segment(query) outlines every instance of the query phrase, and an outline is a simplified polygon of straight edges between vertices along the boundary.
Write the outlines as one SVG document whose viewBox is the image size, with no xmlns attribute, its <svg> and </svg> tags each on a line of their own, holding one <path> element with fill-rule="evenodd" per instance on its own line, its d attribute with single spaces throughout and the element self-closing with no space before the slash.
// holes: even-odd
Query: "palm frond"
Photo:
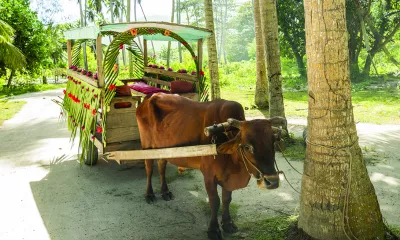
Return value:
<svg viewBox="0 0 400 240">
<path fill-rule="evenodd" d="M 14 35 L 14 29 L 9 25 L 5 22 L 1 20 L 0 21 L 0 43 L 8 42 L 12 42 L 12 38 Z"/>
<path fill-rule="evenodd" d="M 1 37 L 0 40 L 0 60 L 4 62 L 7 67 L 15 69 L 20 69 L 26 66 L 26 59 L 23 53 L 16 47 L 10 42 L 2 42 Z"/>
</svg>

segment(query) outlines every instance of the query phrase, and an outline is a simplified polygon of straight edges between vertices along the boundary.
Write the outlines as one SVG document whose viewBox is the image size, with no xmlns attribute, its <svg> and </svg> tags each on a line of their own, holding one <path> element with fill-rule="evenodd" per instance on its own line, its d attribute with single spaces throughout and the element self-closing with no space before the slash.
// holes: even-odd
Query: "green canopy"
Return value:
<svg viewBox="0 0 400 240">
<path fill-rule="evenodd" d="M 200 28 L 188 25 L 184 25 L 165 22 L 130 22 L 126 23 L 122 23 L 108 24 L 97 26 L 92 26 L 80 28 L 72 29 L 64 32 L 65 39 L 94 39 L 103 32 L 107 32 L 111 31 L 118 32 L 124 32 L 129 30 L 133 28 L 159 28 L 168 30 L 177 34 L 182 37 L 185 41 L 190 42 L 196 41 L 200 39 L 204 39 L 211 35 L 212 31 L 204 28 Z M 143 35 L 144 39 L 150 40 L 171 41 L 175 41 L 175 39 L 165 36 L 161 34 L 150 34 L 148 35 Z"/>
</svg>

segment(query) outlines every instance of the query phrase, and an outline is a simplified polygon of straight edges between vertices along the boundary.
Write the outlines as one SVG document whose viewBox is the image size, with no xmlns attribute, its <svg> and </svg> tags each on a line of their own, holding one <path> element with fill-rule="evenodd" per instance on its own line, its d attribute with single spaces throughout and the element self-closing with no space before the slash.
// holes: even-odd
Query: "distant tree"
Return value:
<svg viewBox="0 0 400 240">
<path fill-rule="evenodd" d="M 241 5 L 237 8 L 236 15 L 230 19 L 226 27 L 227 29 L 227 41 L 226 45 L 227 57 L 228 61 L 235 62 L 239 62 L 243 60 L 249 60 L 249 56 L 248 47 L 255 37 L 254 21 L 253 16 L 253 10 L 252 1 L 247 1 Z"/>
<path fill-rule="evenodd" d="M 14 45 L 26 56 L 26 70 L 31 74 L 41 74 L 42 68 L 51 63 L 51 52 L 49 51 L 50 39 L 42 22 L 38 18 L 35 12 L 30 9 L 30 4 L 28 0 L 4 0 L 0 2 L 0 19 L 10 25 L 15 30 L 14 35 Z M 9 85 L 12 82 L 13 74 L 9 79 Z"/>
<path fill-rule="evenodd" d="M 276 0 L 260 0 L 260 6 L 261 18 L 263 33 L 265 48 L 265 53 L 267 70 L 267 74 L 269 86 L 269 109 L 270 117 L 280 116 L 281 117 L 285 117 L 285 113 L 284 108 L 282 87 L 281 70 L 280 53 L 278 39 L 278 22 L 277 13 Z"/>
<path fill-rule="evenodd" d="M 211 89 L 211 98 L 212 100 L 221 98 L 220 97 L 220 87 L 219 82 L 218 63 L 217 50 L 216 45 L 215 34 L 210 34 L 212 35 L 208 37 L 207 47 L 208 51 L 208 61 L 210 77 Z M 213 9 L 212 0 L 204 0 L 204 8 L 205 14 L 206 28 L 214 32 L 214 26 Z"/>
<path fill-rule="evenodd" d="M 256 78 L 255 101 L 255 105 L 262 109 L 267 109 L 269 105 L 268 102 L 269 101 L 268 84 L 266 73 L 265 54 L 265 47 L 262 28 L 260 12 L 260 0 L 254 0 L 254 22 L 256 38 L 255 37 L 256 43 Z"/>
<path fill-rule="evenodd" d="M 357 131 L 354 120 L 349 73 L 349 53 L 347 47 L 348 42 L 346 27 L 345 0 L 327 0 L 321 1 L 305 0 L 306 45 L 308 68 L 308 92 L 309 98 L 307 147 L 301 191 L 300 213 L 298 227 L 315 239 L 385 239 L 382 217 L 374 188 L 370 180 L 358 141 Z"/>
<path fill-rule="evenodd" d="M 305 43 L 304 20 L 304 10 L 303 1 L 293 0 L 285 0 L 283 1 L 277 1 L 277 8 L 279 27 L 279 31 L 281 32 L 282 36 L 280 44 L 280 49 L 284 56 L 293 57 L 296 59 L 298 70 L 301 76 L 306 77 L 306 68 L 304 63 L 303 58 L 305 54 Z"/>
</svg>

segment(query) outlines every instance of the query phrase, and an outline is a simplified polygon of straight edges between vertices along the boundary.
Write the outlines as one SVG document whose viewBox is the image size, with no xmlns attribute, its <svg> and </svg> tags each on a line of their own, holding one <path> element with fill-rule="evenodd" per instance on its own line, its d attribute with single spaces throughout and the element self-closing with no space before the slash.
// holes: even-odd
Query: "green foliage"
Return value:
<svg viewBox="0 0 400 240">
<path fill-rule="evenodd" d="M 50 90 L 62 88 L 66 88 L 66 84 L 25 84 L 20 86 L 16 86 L 11 88 L 4 88 L 0 83 L 0 99 L 5 97 L 9 97 L 23 94 L 31 92 L 36 92 Z"/>
<path fill-rule="evenodd" d="M 0 126 L 2 126 L 3 122 L 6 120 L 10 119 L 17 113 L 18 113 L 23 106 L 23 105 L 27 103 L 24 101 L 16 101 L 0 100 Z M 0 94 L 0 99 L 1 97 L 1 92 Z"/>
<path fill-rule="evenodd" d="M 6 22 L 15 30 L 14 45 L 22 51 L 26 58 L 27 64 L 26 68 L 30 73 L 39 74 L 42 66 L 46 66 L 49 62 L 51 63 L 49 48 L 50 43 L 48 34 L 45 29 L 44 25 L 38 20 L 36 13 L 31 10 L 29 4 L 29 0 L 14 0 L 12 1 L 6 0 L 0 2 L 0 15 L 2 20 Z"/>
<path fill-rule="evenodd" d="M 257 219 L 256 221 L 243 222 L 239 222 L 238 226 L 241 230 L 241 234 L 246 234 L 246 239 L 265 240 L 275 240 L 286 239 L 286 235 L 291 226 L 296 225 L 298 216 L 275 216 L 261 219 Z"/>
</svg>

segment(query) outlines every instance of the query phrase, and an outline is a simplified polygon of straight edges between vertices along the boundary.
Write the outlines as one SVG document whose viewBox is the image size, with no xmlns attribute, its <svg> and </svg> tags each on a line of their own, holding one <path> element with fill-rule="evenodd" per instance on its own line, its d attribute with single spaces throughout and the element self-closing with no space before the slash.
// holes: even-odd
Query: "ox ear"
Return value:
<svg viewBox="0 0 400 240">
<path fill-rule="evenodd" d="M 220 145 L 217 149 L 217 153 L 222 154 L 233 154 L 237 149 L 240 143 L 240 134 L 237 134 L 234 138 Z"/>
</svg>

